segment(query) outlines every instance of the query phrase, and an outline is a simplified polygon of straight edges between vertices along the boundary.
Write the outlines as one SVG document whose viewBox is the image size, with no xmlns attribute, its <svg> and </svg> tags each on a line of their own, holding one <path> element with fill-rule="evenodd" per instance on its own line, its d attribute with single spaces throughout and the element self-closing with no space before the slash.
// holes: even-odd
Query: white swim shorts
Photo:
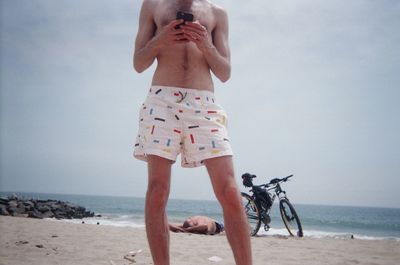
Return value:
<svg viewBox="0 0 400 265">
<path fill-rule="evenodd" d="M 147 162 L 147 155 L 156 155 L 171 160 L 175 162 L 178 154 L 181 154 L 181 161 L 182 167 L 195 167 L 203 165 L 203 160 L 222 156 L 233 155 L 226 128 L 227 124 L 227 116 L 223 108 L 215 103 L 214 94 L 208 91 L 194 89 L 159 86 L 152 86 L 146 99 L 140 110 L 139 117 L 139 130 L 134 149 L 134 157 Z"/>
</svg>

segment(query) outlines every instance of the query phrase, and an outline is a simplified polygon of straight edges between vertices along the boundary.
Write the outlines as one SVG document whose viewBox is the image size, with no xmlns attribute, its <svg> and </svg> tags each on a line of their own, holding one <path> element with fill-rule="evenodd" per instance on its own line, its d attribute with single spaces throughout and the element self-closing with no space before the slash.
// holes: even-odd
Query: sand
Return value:
<svg viewBox="0 0 400 265">
<path fill-rule="evenodd" d="M 96 264 L 119 265 L 126 264 L 152 264 L 149 249 L 147 244 L 145 230 L 139 228 L 117 227 L 102 225 L 80 224 L 24 218 L 0 216 L 0 264 L 9 265 L 29 264 L 33 265 L 60 264 L 83 265 Z M 380 264 L 400 264 L 400 241 L 382 240 L 335 239 L 331 238 L 320 239 L 312 238 L 304 238 L 300 239 L 281 237 L 264 236 L 251 238 L 254 265 L 279 264 L 283 265 L 296 264 Z M 171 265 L 230 264 L 235 264 L 225 235 L 208 236 L 200 235 L 171 233 Z M 130 262 L 124 259 L 124 255 L 136 250 L 143 250 L 135 256 L 135 263 Z M 217 257 L 215 262 L 208 259 L 213 256 Z"/>
</svg>

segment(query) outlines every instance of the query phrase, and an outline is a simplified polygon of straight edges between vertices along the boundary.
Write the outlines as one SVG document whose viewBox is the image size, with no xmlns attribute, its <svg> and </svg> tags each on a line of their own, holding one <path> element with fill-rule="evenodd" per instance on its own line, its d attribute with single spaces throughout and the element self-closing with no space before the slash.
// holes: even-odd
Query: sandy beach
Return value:
<svg viewBox="0 0 400 265">
<path fill-rule="evenodd" d="M 53 264 L 105 264 L 109 265 L 136 264 L 152 264 L 149 250 L 144 229 L 101 225 L 79 224 L 56 221 L 0 216 L 0 264 L 5 265 L 36 264 L 40 265 Z M 400 258 L 400 242 L 384 240 L 333 239 L 329 238 L 324 239 L 306 238 L 299 239 L 282 237 L 261 236 L 252 238 L 252 246 L 255 265 L 276 264 L 288 265 L 293 264 L 387 264 L 399 264 Z M 226 264 L 235 264 L 225 235 L 209 236 L 171 233 L 171 265 Z M 131 251 L 143 250 L 136 255 L 134 264 L 123 257 Z M 216 262 L 208 259 L 216 255 L 221 260 Z"/>
</svg>

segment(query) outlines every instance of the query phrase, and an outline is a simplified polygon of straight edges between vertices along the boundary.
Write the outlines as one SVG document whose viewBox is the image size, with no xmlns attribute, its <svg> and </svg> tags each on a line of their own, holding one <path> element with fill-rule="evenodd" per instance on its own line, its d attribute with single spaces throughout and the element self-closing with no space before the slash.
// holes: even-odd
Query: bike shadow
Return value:
<svg viewBox="0 0 400 265">
<path fill-rule="evenodd" d="M 261 235 L 256 235 L 252 237 L 259 238 L 271 238 L 284 239 L 295 238 L 291 236 L 279 235 L 268 235 L 265 234 Z"/>
</svg>

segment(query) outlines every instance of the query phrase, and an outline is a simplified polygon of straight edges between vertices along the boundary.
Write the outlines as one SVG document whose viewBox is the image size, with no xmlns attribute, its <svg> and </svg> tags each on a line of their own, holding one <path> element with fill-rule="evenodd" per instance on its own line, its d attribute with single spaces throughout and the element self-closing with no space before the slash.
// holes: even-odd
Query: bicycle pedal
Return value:
<svg viewBox="0 0 400 265">
<path fill-rule="evenodd" d="M 269 225 L 264 225 L 264 229 L 266 232 L 269 231 L 270 227 Z"/>
</svg>

